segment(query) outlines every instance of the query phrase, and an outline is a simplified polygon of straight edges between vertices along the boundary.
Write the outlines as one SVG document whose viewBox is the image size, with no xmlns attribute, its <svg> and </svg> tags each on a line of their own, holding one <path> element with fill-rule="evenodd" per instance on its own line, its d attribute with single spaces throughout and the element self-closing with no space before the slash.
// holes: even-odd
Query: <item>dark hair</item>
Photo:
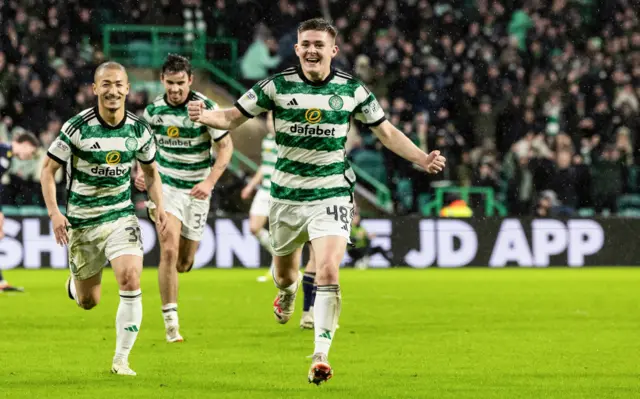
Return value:
<svg viewBox="0 0 640 399">
<path fill-rule="evenodd" d="M 298 29 L 298 33 L 301 33 L 305 31 L 311 31 L 309 30 L 327 32 L 335 39 L 337 35 L 337 30 L 331 23 L 326 20 L 322 18 L 313 18 L 315 19 L 310 19 L 303 22 L 299 24 Z"/>
<path fill-rule="evenodd" d="M 34 146 L 35 148 L 39 147 L 39 141 L 38 139 L 33 133 L 29 132 L 22 132 L 24 133 L 20 133 L 13 137 L 13 141 L 14 141 L 21 144 L 22 143 L 27 142 Z"/>
<path fill-rule="evenodd" d="M 166 59 L 162 67 L 162 74 L 173 73 L 186 72 L 188 76 L 191 76 L 192 72 L 191 62 L 186 57 L 176 54 L 169 54 Z"/>
</svg>

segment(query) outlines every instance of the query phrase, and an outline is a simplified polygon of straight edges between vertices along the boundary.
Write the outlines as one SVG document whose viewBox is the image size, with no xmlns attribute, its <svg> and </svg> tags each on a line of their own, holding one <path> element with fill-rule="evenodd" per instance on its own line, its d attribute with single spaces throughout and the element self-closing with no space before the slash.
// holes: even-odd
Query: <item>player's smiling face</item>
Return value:
<svg viewBox="0 0 640 399">
<path fill-rule="evenodd" d="M 125 71 L 113 68 L 107 68 L 100 73 L 93 86 L 94 93 L 98 98 L 99 103 L 105 108 L 113 112 L 123 107 L 124 107 L 126 98 L 129 92 L 129 86 L 128 77 Z"/>
<path fill-rule="evenodd" d="M 178 105 L 183 103 L 187 100 L 193 79 L 193 75 L 189 76 L 186 71 L 172 73 L 168 72 L 162 75 L 162 82 L 165 88 L 169 102 L 173 105 Z"/>
<path fill-rule="evenodd" d="M 308 30 L 298 33 L 298 42 L 295 46 L 295 50 L 303 70 L 305 74 L 313 80 L 322 80 L 330 73 L 331 65 L 331 60 L 338 54 L 338 48 L 335 43 L 335 40 L 329 32 L 323 31 Z"/>
</svg>

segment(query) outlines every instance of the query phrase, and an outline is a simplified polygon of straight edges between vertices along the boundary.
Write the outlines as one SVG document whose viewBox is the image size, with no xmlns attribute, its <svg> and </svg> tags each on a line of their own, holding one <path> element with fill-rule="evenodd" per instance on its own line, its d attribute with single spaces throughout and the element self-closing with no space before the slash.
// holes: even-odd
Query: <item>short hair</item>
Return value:
<svg viewBox="0 0 640 399">
<path fill-rule="evenodd" d="M 305 31 L 311 31 L 309 30 L 327 32 L 335 39 L 337 35 L 337 30 L 331 23 L 326 20 L 322 18 L 315 18 L 304 21 L 298 25 L 298 33 L 301 33 Z"/>
<path fill-rule="evenodd" d="M 188 76 L 191 76 L 192 72 L 191 62 L 186 57 L 176 54 L 169 54 L 166 59 L 162 67 L 162 74 L 173 73 L 186 72 Z"/>
<path fill-rule="evenodd" d="M 94 82 L 98 81 L 97 80 L 97 77 L 104 71 L 108 69 L 117 69 L 123 71 L 126 75 L 126 68 L 121 64 L 117 62 L 112 61 L 108 61 L 99 65 L 96 69 L 94 75 Z"/>
<path fill-rule="evenodd" d="M 38 138 L 33 133 L 29 132 L 22 132 L 13 137 L 13 141 L 14 141 L 21 144 L 25 142 L 27 142 L 37 148 L 40 144 Z"/>
</svg>

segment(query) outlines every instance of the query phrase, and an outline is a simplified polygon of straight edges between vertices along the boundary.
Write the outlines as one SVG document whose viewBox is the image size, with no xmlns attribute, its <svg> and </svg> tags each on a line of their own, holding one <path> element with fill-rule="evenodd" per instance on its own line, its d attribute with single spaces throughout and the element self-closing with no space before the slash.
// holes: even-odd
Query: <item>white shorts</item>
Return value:
<svg viewBox="0 0 640 399">
<path fill-rule="evenodd" d="M 69 234 L 68 254 L 69 258 L 69 267 L 76 280 L 85 280 L 99 274 L 107 262 L 124 255 L 134 255 L 143 258 L 143 252 L 141 230 L 136 216 L 128 216 L 102 225 L 78 229 L 70 229 Z"/>
<path fill-rule="evenodd" d="M 202 237 L 207 222 L 210 206 L 210 197 L 206 200 L 201 200 L 194 197 L 185 192 L 166 185 L 162 186 L 164 206 L 166 212 L 170 213 L 181 221 L 182 225 L 181 232 L 181 236 L 192 241 L 200 241 Z M 150 201 L 148 201 L 149 215 L 152 220 L 155 221 L 155 205 Z"/>
<path fill-rule="evenodd" d="M 274 255 L 283 256 L 290 254 L 307 242 L 324 236 L 341 236 L 349 240 L 351 227 L 351 222 L 353 218 L 353 205 L 349 197 L 328 200 L 319 204 L 311 205 L 293 205 L 277 202 L 271 202 L 269 219 L 271 242 Z"/>
<path fill-rule="evenodd" d="M 266 189 L 259 188 L 252 202 L 249 214 L 253 216 L 260 216 L 269 217 L 270 193 Z"/>
</svg>

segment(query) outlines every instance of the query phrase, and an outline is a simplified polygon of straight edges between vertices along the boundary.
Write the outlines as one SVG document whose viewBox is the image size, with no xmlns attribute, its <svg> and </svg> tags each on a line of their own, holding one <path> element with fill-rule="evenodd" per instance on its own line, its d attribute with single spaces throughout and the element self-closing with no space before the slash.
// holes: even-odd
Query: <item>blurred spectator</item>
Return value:
<svg viewBox="0 0 640 399">
<path fill-rule="evenodd" d="M 247 86 L 251 86 L 257 81 L 264 79 L 269 76 L 273 69 L 280 64 L 281 56 L 270 54 L 277 51 L 278 45 L 275 39 L 271 37 L 265 27 L 259 26 L 256 30 L 256 36 L 254 41 L 249 47 L 243 56 L 241 62 L 241 70 L 242 78 L 248 82 Z"/>
</svg>

